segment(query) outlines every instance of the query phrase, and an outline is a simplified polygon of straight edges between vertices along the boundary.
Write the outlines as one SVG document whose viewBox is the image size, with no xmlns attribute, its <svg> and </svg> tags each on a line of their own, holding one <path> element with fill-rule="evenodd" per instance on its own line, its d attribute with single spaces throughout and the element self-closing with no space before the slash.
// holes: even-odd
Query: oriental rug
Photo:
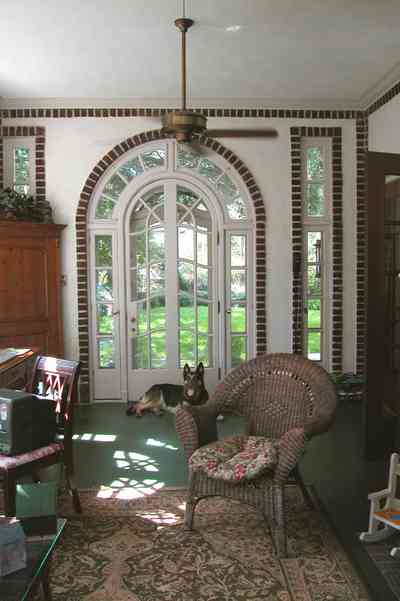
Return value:
<svg viewBox="0 0 400 601">
<path fill-rule="evenodd" d="M 186 532 L 181 528 L 185 498 L 183 490 L 167 491 L 132 499 L 123 498 L 129 491 L 104 490 L 80 492 L 84 514 L 79 518 L 71 512 L 71 499 L 62 497 L 59 514 L 69 518 L 65 533 L 53 557 L 51 576 L 53 601 L 364 601 L 368 601 L 368 594 L 346 555 L 320 511 L 307 509 L 297 487 L 287 487 L 287 503 L 289 558 L 279 560 L 275 557 L 268 529 L 260 514 L 248 506 L 220 498 L 204 499 L 197 506 L 193 532 Z"/>
</svg>

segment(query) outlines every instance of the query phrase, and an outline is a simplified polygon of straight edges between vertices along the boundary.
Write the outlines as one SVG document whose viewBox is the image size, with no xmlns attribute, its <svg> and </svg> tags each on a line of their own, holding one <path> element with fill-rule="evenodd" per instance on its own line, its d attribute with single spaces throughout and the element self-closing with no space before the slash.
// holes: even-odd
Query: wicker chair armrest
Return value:
<svg viewBox="0 0 400 601">
<path fill-rule="evenodd" d="M 298 462 L 305 449 L 307 438 L 304 428 L 299 427 L 293 428 L 286 432 L 278 441 L 279 453 L 278 463 L 275 469 L 274 476 L 274 480 L 279 483 L 284 483 L 292 470 Z"/>
<path fill-rule="evenodd" d="M 214 441 L 218 439 L 216 418 L 218 413 L 215 403 L 209 402 L 205 404 L 197 406 L 181 406 L 177 408 L 175 419 L 176 429 L 188 459 L 197 448 Z"/>
</svg>

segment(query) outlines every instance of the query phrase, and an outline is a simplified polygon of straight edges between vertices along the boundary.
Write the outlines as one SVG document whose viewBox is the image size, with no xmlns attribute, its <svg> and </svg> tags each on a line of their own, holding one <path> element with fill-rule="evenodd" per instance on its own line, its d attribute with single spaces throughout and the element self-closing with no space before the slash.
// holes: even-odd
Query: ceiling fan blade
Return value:
<svg viewBox="0 0 400 601">
<path fill-rule="evenodd" d="M 277 130 L 273 129 L 267 129 L 207 129 L 205 133 L 208 137 L 217 138 L 274 138 L 278 136 Z"/>
</svg>

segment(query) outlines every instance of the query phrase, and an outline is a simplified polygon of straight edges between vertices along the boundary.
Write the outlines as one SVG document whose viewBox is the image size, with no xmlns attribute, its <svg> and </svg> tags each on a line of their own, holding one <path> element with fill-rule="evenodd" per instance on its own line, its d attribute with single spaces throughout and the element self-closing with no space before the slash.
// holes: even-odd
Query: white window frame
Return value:
<svg viewBox="0 0 400 601">
<path fill-rule="evenodd" d="M 317 362 L 330 372 L 332 359 L 331 355 L 332 289 L 332 166 L 332 137 L 305 137 L 301 141 L 302 208 L 302 221 L 303 239 L 302 243 L 303 253 L 303 326 L 303 354 L 308 357 L 307 340 L 307 294 L 308 276 L 307 272 L 308 252 L 307 244 L 309 232 L 321 232 L 322 239 L 321 252 L 322 281 L 321 298 L 321 359 Z M 307 149 L 311 147 L 320 147 L 322 151 L 325 171 L 323 180 L 324 186 L 325 212 L 323 216 L 313 216 L 307 215 L 307 208 L 306 195 L 307 185 L 310 181 L 307 177 Z"/>
<path fill-rule="evenodd" d="M 36 195 L 36 150 L 35 137 L 16 137 L 7 137 L 3 138 L 3 154 L 4 158 L 3 163 L 4 170 L 3 175 L 3 182 L 4 188 L 9 188 L 14 189 L 15 183 L 15 165 L 14 158 L 16 148 L 26 148 L 30 150 L 29 172 L 28 195 Z"/>
<path fill-rule="evenodd" d="M 230 227 L 225 230 L 225 299 L 226 322 L 225 333 L 226 355 L 226 364 L 228 370 L 233 369 L 232 362 L 232 339 L 236 336 L 246 336 L 246 352 L 247 360 L 255 356 L 255 337 L 250 335 L 252 331 L 255 331 L 255 314 L 254 287 L 255 273 L 251 267 L 251 263 L 254 250 L 253 247 L 253 230 L 249 227 L 240 227 L 234 228 Z M 246 275 L 246 301 L 243 303 L 246 308 L 246 330 L 242 333 L 232 333 L 230 322 L 232 306 L 234 306 L 236 301 L 231 300 L 231 269 L 236 269 L 231 264 L 231 236 L 240 235 L 245 237 L 246 241 L 246 262 L 244 268 Z"/>
<path fill-rule="evenodd" d="M 95 397 L 102 398 L 111 399 L 115 398 L 113 394 L 115 386 L 114 378 L 120 379 L 120 364 L 121 360 L 120 351 L 120 306 L 119 289 L 114 280 L 114 274 L 118 274 L 118 248 L 116 232 L 111 228 L 104 227 L 89 231 L 89 262 L 91 266 L 90 273 L 90 310 L 92 317 L 91 337 L 92 347 L 92 355 L 91 370 L 93 375 L 95 375 L 94 382 L 95 387 L 94 392 Z M 108 335 L 97 334 L 97 316 L 96 279 L 95 240 L 97 236 L 110 236 L 112 243 L 113 301 L 108 304 L 113 304 L 114 329 L 112 334 Z M 111 368 L 100 367 L 98 360 L 98 340 L 104 338 L 109 338 L 113 340 L 114 350 L 115 366 Z"/>
</svg>

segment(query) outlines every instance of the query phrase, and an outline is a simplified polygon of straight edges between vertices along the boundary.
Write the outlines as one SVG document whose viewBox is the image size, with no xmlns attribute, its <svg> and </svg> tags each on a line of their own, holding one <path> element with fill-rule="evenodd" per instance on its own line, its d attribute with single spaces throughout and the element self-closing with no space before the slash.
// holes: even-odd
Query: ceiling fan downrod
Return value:
<svg viewBox="0 0 400 601">
<path fill-rule="evenodd" d="M 176 140 L 182 143 L 186 143 L 191 141 L 193 134 L 200 134 L 205 131 L 207 121 L 205 116 L 199 113 L 194 112 L 187 109 L 187 91 L 186 62 L 186 34 L 189 28 L 194 24 L 194 20 L 184 17 L 182 17 L 175 20 L 175 25 L 181 33 L 182 46 L 181 47 L 182 73 L 182 94 L 181 109 L 167 114 L 165 118 L 165 125 L 164 130 L 166 133 L 173 134 Z"/>
<path fill-rule="evenodd" d="M 182 105 L 181 110 L 186 112 L 187 88 L 186 65 L 186 33 L 190 27 L 194 24 L 193 20 L 189 18 L 182 17 L 175 20 L 175 25 L 181 33 L 181 60 L 182 70 L 181 74 L 182 96 Z"/>
</svg>

